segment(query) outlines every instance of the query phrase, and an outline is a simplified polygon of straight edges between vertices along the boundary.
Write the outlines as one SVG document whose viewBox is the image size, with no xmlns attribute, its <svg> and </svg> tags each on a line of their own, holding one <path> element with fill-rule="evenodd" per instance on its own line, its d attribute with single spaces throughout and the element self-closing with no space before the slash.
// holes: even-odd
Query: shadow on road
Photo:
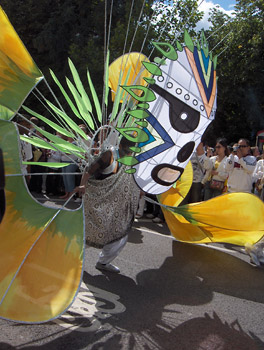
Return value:
<svg viewBox="0 0 264 350">
<path fill-rule="evenodd" d="M 80 332 L 68 330 L 67 334 L 38 346 L 29 344 L 20 345 L 19 349 L 27 350 L 38 349 L 47 349 L 51 350 L 64 349 L 117 350 L 121 349 L 132 350 L 138 349 L 199 350 L 205 349 L 214 350 L 263 350 L 264 344 L 253 332 L 246 333 L 236 319 L 232 324 L 220 318 L 216 312 L 211 311 L 211 316 L 206 312 L 200 317 L 193 317 L 186 320 L 186 310 L 183 305 L 195 306 L 204 305 L 211 302 L 215 292 L 260 303 L 264 302 L 263 292 L 264 288 L 263 271 L 255 268 L 238 258 L 220 251 L 198 246 L 172 241 L 172 255 L 166 258 L 160 268 L 144 270 L 137 275 L 135 280 L 127 276 L 108 273 L 93 276 L 84 271 L 83 282 L 88 286 L 94 286 L 97 290 L 101 289 L 119 297 L 118 301 L 124 306 L 124 312 L 113 314 L 104 319 L 100 318 L 102 327 L 93 332 Z M 95 309 L 107 308 L 107 302 L 94 293 Z M 0 350 L 17 349 L 6 343 L 0 343 Z"/>
<path fill-rule="evenodd" d="M 104 274 L 95 276 L 84 273 L 84 282 L 106 290 L 120 296 L 120 301 L 126 308 L 125 312 L 107 320 L 113 328 L 130 334 L 130 344 L 129 349 L 136 349 L 138 339 L 147 345 L 150 340 L 163 349 L 171 349 L 171 344 L 175 344 L 173 349 L 183 350 L 188 349 L 219 349 L 226 350 L 230 349 L 249 350 L 259 349 L 258 344 L 264 345 L 252 332 L 250 336 L 244 332 L 237 321 L 233 324 L 229 325 L 214 313 L 213 318 L 206 314 L 201 318 L 194 318 L 180 324 L 182 305 L 199 305 L 210 303 L 215 292 L 262 303 L 264 302 L 263 289 L 264 291 L 263 271 L 254 268 L 245 262 L 234 256 L 215 250 L 203 247 L 175 242 L 172 245 L 173 256 L 167 257 L 159 269 L 151 269 L 140 272 L 137 276 L 135 281 L 128 277 L 121 275 Z"/>
<path fill-rule="evenodd" d="M 66 349 L 73 349 L 77 350 L 81 349 L 100 350 L 120 350 L 124 349 L 129 350 L 141 349 L 188 350 L 200 350 L 204 349 L 213 350 L 262 350 L 264 343 L 252 333 L 249 335 L 242 329 L 238 321 L 229 324 L 221 320 L 215 312 L 211 316 L 205 313 L 203 317 L 197 317 L 182 323 L 175 327 L 168 325 L 163 329 L 154 325 L 151 329 L 143 329 L 137 332 L 130 332 L 128 341 L 125 347 L 123 342 L 122 335 L 124 335 L 124 330 L 119 334 L 114 334 L 104 341 L 99 340 L 108 333 L 101 331 L 92 334 L 81 333 L 72 332 L 48 343 L 39 346 L 33 345 L 14 347 L 6 343 L 0 343 L 0 350 L 7 350 L 18 349 L 29 350 L 37 349 L 42 350 L 47 349 L 51 350 Z M 150 312 L 147 316 L 152 319 Z"/>
<path fill-rule="evenodd" d="M 138 244 L 142 244 L 143 242 L 143 235 L 141 230 L 134 227 L 132 227 L 129 233 L 128 237 L 128 241 L 129 243 Z"/>
</svg>

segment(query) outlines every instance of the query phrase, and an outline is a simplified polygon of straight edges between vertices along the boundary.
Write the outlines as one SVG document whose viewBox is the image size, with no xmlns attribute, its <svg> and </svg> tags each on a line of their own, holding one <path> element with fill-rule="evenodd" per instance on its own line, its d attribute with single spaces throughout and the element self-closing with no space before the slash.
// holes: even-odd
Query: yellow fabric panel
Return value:
<svg viewBox="0 0 264 350">
<path fill-rule="evenodd" d="M 132 52 L 132 53 L 121 56 L 112 63 L 109 67 L 109 85 L 112 91 L 112 99 L 113 101 L 119 85 L 124 85 L 126 79 L 129 72 L 130 66 L 131 69 L 128 80 L 125 85 L 141 85 L 146 86 L 149 84 L 142 78 L 146 77 L 150 78 L 152 76 L 144 67 L 141 62 L 149 62 L 148 58 L 144 55 L 136 52 Z M 120 74 L 123 76 L 120 79 Z"/>
<path fill-rule="evenodd" d="M 193 243 L 222 242 L 244 246 L 247 242 L 253 244 L 259 241 L 264 235 L 264 204 L 257 196 L 246 193 L 232 193 L 219 196 L 207 201 L 187 205 L 175 209 L 176 214 L 164 208 L 165 218 L 171 233 L 176 239 L 187 242 Z M 172 197 L 169 202 L 172 204 Z"/>
<path fill-rule="evenodd" d="M 0 316 L 13 320 L 27 322 L 41 322 L 50 320 L 62 313 L 69 305 L 74 298 L 81 279 L 82 269 L 82 247 L 77 240 L 77 235 L 74 234 L 67 236 L 59 230 L 59 225 L 56 219 L 53 222 L 45 231 L 45 226 L 37 228 L 21 218 L 19 219 L 13 219 L 16 215 L 14 207 L 8 204 L 11 194 L 6 190 L 7 208 L 1 226 L 1 233 L 0 278 L 0 300 L 3 299 L 0 305 Z M 74 213 L 70 212 L 61 212 L 60 215 L 73 217 Z M 29 253 L 25 261 L 23 261 L 29 251 Z M 45 233 L 41 235 L 44 229 Z"/>
<path fill-rule="evenodd" d="M 46 321 L 58 316 L 65 311 L 73 299 L 78 289 L 81 278 L 82 262 L 80 258 L 81 252 L 77 244 L 72 240 L 69 247 L 67 238 L 59 233 L 54 234 L 52 227 L 45 232 L 45 236 L 37 242 L 30 254 L 17 275 L 0 307 L 0 316 L 9 319 L 26 322 L 33 322 Z"/>
<path fill-rule="evenodd" d="M 68 308 L 74 299 L 81 281 L 84 245 L 84 229 L 83 206 L 76 210 L 70 210 L 62 209 L 59 213 L 58 208 L 50 208 L 40 204 L 28 193 L 22 176 L 7 176 L 4 190 L 6 207 L 0 226 L 0 316 L 10 320 L 22 322 L 43 322 L 56 318 Z M 13 123 L 0 120 L 0 147 L 3 151 L 5 175 L 21 173 L 18 143 L 18 136 L 17 131 Z"/>
<path fill-rule="evenodd" d="M 35 65 L 31 57 L 11 24 L 8 19 L 8 18 L 2 8 L 0 6 L 0 48 L 1 48 L 0 52 L 4 54 L 17 64 L 17 65 L 25 74 L 30 75 L 32 69 Z M 6 76 L 2 68 L 6 69 L 7 65 L 1 58 L 0 63 L 0 76 Z"/>
<path fill-rule="evenodd" d="M 167 205 L 168 206 L 178 207 L 188 193 L 191 187 L 193 179 L 193 171 L 191 162 L 189 161 L 186 166 L 183 173 L 180 178 L 175 184 L 174 186 L 164 193 L 158 196 L 159 201 L 163 204 Z"/>
</svg>

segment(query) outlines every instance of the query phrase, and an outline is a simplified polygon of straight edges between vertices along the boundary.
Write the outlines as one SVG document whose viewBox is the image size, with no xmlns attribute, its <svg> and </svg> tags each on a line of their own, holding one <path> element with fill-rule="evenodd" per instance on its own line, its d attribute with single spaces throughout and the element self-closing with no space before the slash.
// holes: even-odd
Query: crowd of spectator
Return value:
<svg viewBox="0 0 264 350">
<path fill-rule="evenodd" d="M 197 147 L 190 160 L 193 168 L 193 181 L 189 192 L 182 204 L 193 203 L 210 199 L 225 193 L 240 192 L 252 193 L 258 196 L 262 200 L 264 200 L 264 158 L 258 147 L 251 147 L 249 141 L 244 138 L 239 139 L 238 142 L 228 145 L 224 138 L 219 138 L 216 143 L 214 148 L 201 144 Z M 55 163 L 65 162 L 70 164 L 63 168 L 53 168 L 48 166 L 44 167 L 39 165 L 22 166 L 22 171 L 25 176 L 30 191 L 50 195 L 58 196 L 62 199 L 67 200 L 72 194 L 75 187 L 79 185 L 81 177 L 79 174 L 78 159 L 74 156 L 68 156 L 56 150 L 50 150 L 33 146 L 25 141 L 21 141 L 22 160 L 27 161 Z M 142 217 L 145 214 L 156 223 L 164 222 L 164 217 L 159 206 L 146 202 L 142 193 L 136 218 Z M 37 118 L 33 117 L 30 120 L 22 119 L 18 122 L 18 128 L 20 135 L 27 136 L 34 134 L 42 137 L 34 127 L 39 124 Z M 67 138 L 57 132 L 57 136 L 74 143 L 73 139 Z M 87 133 L 85 125 L 79 126 Z M 81 201 L 77 194 L 74 200 Z"/>
<path fill-rule="evenodd" d="M 263 157 L 258 147 L 250 147 L 250 141 L 244 138 L 239 139 L 238 142 L 228 145 L 225 139 L 218 139 L 214 148 L 205 147 L 202 143 L 198 146 L 195 153 L 196 157 L 196 162 L 191 159 L 194 172 L 198 176 L 193 179 L 201 184 L 201 191 L 199 192 L 200 200 L 207 200 L 225 193 L 243 192 L 257 194 L 263 201 L 263 190 L 262 190 L 264 178 Z M 190 196 L 188 203 L 194 202 Z M 193 192 L 193 184 L 190 192 Z"/>
<path fill-rule="evenodd" d="M 226 193 L 241 192 L 252 193 L 256 195 L 262 200 L 264 200 L 264 158 L 257 146 L 250 147 L 250 142 L 246 139 L 242 138 L 236 143 L 229 145 L 224 138 L 219 138 L 216 143 L 214 148 L 201 144 L 197 148 L 190 159 L 193 169 L 193 181 L 189 192 L 181 204 L 182 205 L 208 200 L 215 197 Z M 142 218 L 145 209 L 147 218 L 153 218 L 153 222 L 160 223 L 164 222 L 164 217 L 161 210 L 157 204 L 149 213 L 149 203 L 147 207 L 142 196 L 136 218 Z"/>
<path fill-rule="evenodd" d="M 39 193 L 49 196 L 55 196 L 65 200 L 67 200 L 72 195 L 74 188 L 80 184 L 81 174 L 79 170 L 77 157 L 72 155 L 66 155 L 58 150 L 54 150 L 38 147 L 26 142 L 24 138 L 20 143 L 22 161 L 28 161 L 41 164 L 42 162 L 49 163 L 51 166 L 44 166 L 36 164 L 32 165 L 26 165 L 22 164 L 22 173 L 25 177 L 30 192 Z M 39 120 L 34 117 L 29 118 L 18 118 L 17 123 L 19 134 L 25 137 L 33 135 L 34 136 L 46 140 L 43 136 L 34 126 L 44 129 L 44 127 L 39 125 Z M 68 166 L 61 168 L 52 167 L 52 162 L 53 163 L 68 163 Z M 65 136 L 57 132 L 56 136 L 68 141 L 74 143 L 73 139 Z M 81 201 L 77 194 L 72 198 L 77 202 Z M 84 130 L 85 126 L 81 123 L 80 127 Z"/>
</svg>

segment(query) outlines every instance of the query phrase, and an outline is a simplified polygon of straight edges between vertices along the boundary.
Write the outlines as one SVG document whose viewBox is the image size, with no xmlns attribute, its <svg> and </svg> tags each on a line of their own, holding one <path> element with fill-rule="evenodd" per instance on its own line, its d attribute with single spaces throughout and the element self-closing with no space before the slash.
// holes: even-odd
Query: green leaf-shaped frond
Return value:
<svg viewBox="0 0 264 350">
<path fill-rule="evenodd" d="M 168 65 L 166 63 L 166 58 L 155 57 L 153 61 L 160 66 L 164 65 Z"/>
<path fill-rule="evenodd" d="M 83 86 L 82 82 L 76 69 L 72 61 L 68 58 L 69 65 L 75 84 L 77 89 L 81 97 L 86 109 L 91 113 L 92 113 L 92 106 L 89 98 Z"/>
<path fill-rule="evenodd" d="M 102 112 L 98 97 L 93 84 L 88 69 L 87 70 L 87 77 L 89 85 L 92 95 L 94 103 L 96 109 L 97 117 L 99 122 L 102 122 Z"/>
<path fill-rule="evenodd" d="M 205 57 L 207 58 L 209 54 L 209 47 L 207 46 L 208 47 L 204 47 L 203 52 L 204 50 Z"/>
<path fill-rule="evenodd" d="M 117 89 L 116 96 L 115 96 L 113 108 L 110 122 L 111 121 L 115 119 L 118 112 L 118 110 L 120 102 L 126 98 L 125 94 L 123 94 L 123 91 L 120 85 L 118 83 Z M 132 67 L 129 67 L 127 74 L 125 78 L 125 84 L 127 84 L 131 71 Z M 121 117 L 119 121 L 119 125 L 121 125 L 123 120 L 124 115 L 121 115 Z M 123 72 L 120 72 L 120 76 L 119 79 L 121 83 Z"/>
<path fill-rule="evenodd" d="M 36 165 L 40 166 L 47 167 L 47 166 L 51 168 L 61 168 L 65 167 L 69 165 L 69 163 L 64 163 L 48 162 L 29 162 L 23 161 L 22 164 L 29 165 Z"/>
<path fill-rule="evenodd" d="M 194 52 L 194 44 L 191 37 L 186 29 L 184 31 L 184 40 L 185 44 L 190 51 L 193 52 Z"/>
<path fill-rule="evenodd" d="M 155 100 L 156 100 L 156 96 L 154 92 L 150 89 L 146 87 L 139 85 L 133 85 L 129 86 L 122 86 L 133 98 L 140 102 L 151 102 Z M 134 90 L 138 90 L 144 93 L 141 95 L 140 96 L 133 91 Z"/>
<path fill-rule="evenodd" d="M 217 61 L 218 57 L 216 54 L 213 58 L 214 70 L 216 70 L 217 65 Z"/>
<path fill-rule="evenodd" d="M 120 163 L 128 166 L 132 166 L 137 164 L 138 162 L 138 161 L 135 157 L 131 156 L 124 156 L 126 157 L 119 158 L 118 161 Z"/>
<path fill-rule="evenodd" d="M 46 123 L 48 125 L 56 131 L 68 137 L 75 138 L 75 135 L 72 133 L 66 130 L 62 127 L 51 121 L 38 113 L 35 112 L 29 108 L 25 106 L 22 106 L 25 111 L 39 119 Z"/>
<path fill-rule="evenodd" d="M 142 150 L 141 149 L 140 147 L 132 147 L 134 146 L 130 147 L 130 150 L 133 152 L 138 153 Z"/>
<path fill-rule="evenodd" d="M 75 106 L 61 84 L 57 78 L 52 70 L 50 70 L 50 73 L 55 83 L 56 83 L 63 95 L 70 107 L 74 114 L 80 119 L 82 119 L 81 115 L 80 114 Z"/>
<path fill-rule="evenodd" d="M 209 46 L 205 36 L 204 31 L 202 31 L 201 36 L 201 50 L 202 48 L 206 58 L 207 56 L 208 58 L 209 52 Z"/>
<path fill-rule="evenodd" d="M 153 63 L 147 62 L 142 61 L 142 63 L 149 72 L 153 75 L 162 76 L 162 72 L 160 68 L 157 65 Z"/>
<path fill-rule="evenodd" d="M 73 96 L 76 103 L 82 119 L 87 123 L 90 128 L 90 129 L 94 130 L 94 123 L 90 113 L 87 109 L 81 96 L 75 87 L 67 77 L 66 80 L 66 81 L 69 88 Z"/>
<path fill-rule="evenodd" d="M 125 173 L 132 174 L 136 172 L 136 168 L 131 168 L 124 171 L 127 172 Z"/>
<path fill-rule="evenodd" d="M 55 113 L 63 118 L 70 128 L 80 135 L 80 136 L 86 140 L 88 139 L 88 137 L 82 129 L 68 116 L 67 115 L 66 113 L 62 111 L 50 102 L 51 101 L 46 100 L 46 102 L 49 106 Z"/>
<path fill-rule="evenodd" d="M 36 127 L 36 131 L 37 130 L 44 136 L 49 140 L 53 142 L 55 147 L 57 148 L 62 147 L 64 152 L 66 150 L 70 152 L 84 153 L 87 151 L 67 141 L 63 140 L 63 139 L 44 130 L 38 127 Z"/>
<path fill-rule="evenodd" d="M 149 84 L 155 84 L 156 82 L 157 81 L 153 78 L 149 78 L 145 77 L 143 79 Z"/>
<path fill-rule="evenodd" d="M 104 102 L 107 107 L 108 105 L 108 100 L 109 88 L 108 84 L 109 76 L 109 60 L 110 54 L 108 49 L 107 53 L 105 65 L 105 79 L 104 83 L 105 87 L 104 85 L 105 91 L 105 100 Z"/>
<path fill-rule="evenodd" d="M 52 144 L 51 143 L 41 139 L 41 138 L 30 137 L 26 136 L 20 135 L 20 138 L 21 140 L 31 144 L 36 147 L 40 148 L 53 150 L 56 151 L 56 148 L 52 146 Z"/>
<path fill-rule="evenodd" d="M 149 109 L 149 104 L 147 103 L 138 103 L 137 106 L 139 108 L 145 109 Z"/>
<path fill-rule="evenodd" d="M 155 48 L 159 50 L 163 56 L 170 59 L 171 60 L 176 60 L 178 59 L 178 55 L 175 49 L 171 44 L 167 43 L 152 42 L 152 43 L 155 47 Z M 167 51 L 163 50 L 163 48 L 167 48 L 169 50 Z"/>
<path fill-rule="evenodd" d="M 148 117 L 149 117 L 149 113 L 143 109 L 134 109 L 136 110 L 129 111 L 126 113 L 134 117 L 135 118 L 140 119 L 144 119 Z"/>
<path fill-rule="evenodd" d="M 140 142 L 144 142 L 148 141 L 149 137 L 149 135 L 143 130 L 137 127 L 128 127 L 124 128 L 116 128 L 125 138 L 132 142 L 138 143 Z"/>
<path fill-rule="evenodd" d="M 183 47 L 179 41 L 177 39 L 176 44 L 177 50 L 181 52 L 183 51 Z"/>
<path fill-rule="evenodd" d="M 148 126 L 148 122 L 146 121 L 136 121 L 135 124 L 140 126 L 143 127 L 147 127 Z"/>
</svg>

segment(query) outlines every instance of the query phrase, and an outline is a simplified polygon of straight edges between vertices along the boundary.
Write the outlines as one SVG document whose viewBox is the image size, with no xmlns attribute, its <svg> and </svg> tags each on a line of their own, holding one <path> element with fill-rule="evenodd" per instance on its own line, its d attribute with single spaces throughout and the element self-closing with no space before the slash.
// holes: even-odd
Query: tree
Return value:
<svg viewBox="0 0 264 350">
<path fill-rule="evenodd" d="M 226 16 L 218 10 L 211 11 L 211 19 L 212 27 L 206 34 L 209 39 L 210 47 L 212 48 L 218 45 L 213 52 L 219 54 L 217 71 L 218 77 L 218 105 L 216 117 L 208 137 L 213 140 L 213 135 L 226 136 L 229 142 L 236 141 L 241 137 L 246 137 L 254 143 L 257 131 L 264 128 L 264 117 L 263 119 L 264 105 L 263 101 L 264 91 L 263 83 L 264 75 L 263 63 L 264 51 L 264 20 L 263 11 L 264 1 L 262 0 L 252 2 L 248 0 L 239 0 L 235 8 L 235 16 L 231 19 Z"/>
<path fill-rule="evenodd" d="M 67 57 L 71 57 L 77 67 L 80 74 L 86 76 L 86 69 L 89 68 L 97 90 L 102 92 L 103 80 L 105 39 L 105 25 L 108 32 L 110 17 L 111 1 L 97 0 L 41 0 L 37 1 L 27 0 L 17 0 L 11 1 L 3 0 L 2 5 L 15 29 L 40 69 L 49 81 L 49 68 L 53 69 L 60 80 L 64 80 L 64 76 L 69 74 Z M 111 53 L 110 62 L 122 54 L 124 45 L 131 4 L 120 0 L 114 0 L 111 20 L 110 41 Z M 137 35 L 134 41 L 133 50 L 140 50 L 145 34 L 145 29 L 151 15 L 152 0 L 145 1 L 141 18 L 139 17 L 144 0 L 135 0 L 131 17 L 126 48 L 127 52 L 137 26 Z M 138 18 L 141 19 L 138 27 Z"/>
<path fill-rule="evenodd" d="M 198 9 L 198 0 L 181 0 L 175 1 L 171 0 L 169 1 L 156 1 L 154 4 L 155 13 L 152 19 L 153 23 L 155 23 L 155 30 L 160 41 L 167 41 L 171 42 L 177 38 L 178 40 L 183 42 L 183 35 L 184 29 L 187 29 L 190 35 L 194 38 L 197 34 L 195 29 L 197 24 L 202 18 L 204 13 Z"/>
</svg>

